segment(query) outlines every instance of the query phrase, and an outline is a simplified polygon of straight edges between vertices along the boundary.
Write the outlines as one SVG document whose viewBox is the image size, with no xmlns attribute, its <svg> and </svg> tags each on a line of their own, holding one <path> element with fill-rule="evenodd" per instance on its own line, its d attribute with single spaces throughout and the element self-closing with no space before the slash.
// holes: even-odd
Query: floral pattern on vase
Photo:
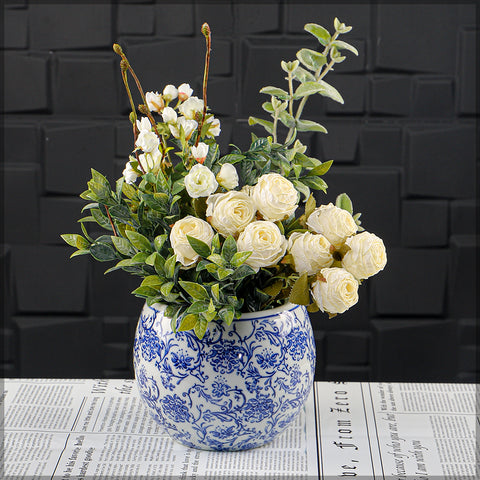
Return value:
<svg viewBox="0 0 480 480">
<path fill-rule="evenodd" d="M 151 414 L 166 430 L 171 437 L 189 447 L 223 451 L 244 450 L 260 446 L 270 441 L 279 434 L 296 418 L 312 388 L 315 368 L 315 344 L 308 314 L 304 306 L 288 304 L 275 309 L 245 314 L 230 325 L 213 321 L 202 340 L 198 339 L 193 331 L 172 333 L 169 319 L 163 315 L 166 306 L 157 304 L 151 307 L 145 305 L 138 322 L 134 345 L 134 367 L 140 393 Z"/>
</svg>

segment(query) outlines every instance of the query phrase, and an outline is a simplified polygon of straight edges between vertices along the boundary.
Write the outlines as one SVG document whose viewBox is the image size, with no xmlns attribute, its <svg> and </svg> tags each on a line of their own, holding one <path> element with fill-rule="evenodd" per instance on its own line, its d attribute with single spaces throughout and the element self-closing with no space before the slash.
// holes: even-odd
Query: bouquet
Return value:
<svg viewBox="0 0 480 480">
<path fill-rule="evenodd" d="M 99 262 L 116 262 L 106 273 L 121 269 L 143 279 L 132 294 L 146 299 L 147 305 L 167 304 L 166 313 L 174 331 L 194 330 L 199 339 L 203 337 L 210 321 L 222 321 L 229 325 L 244 312 L 264 310 L 289 302 L 305 305 L 310 312 L 321 310 L 331 317 L 344 312 L 358 301 L 358 288 L 361 282 L 383 269 L 386 263 L 386 253 L 382 239 L 360 227 L 359 213 L 353 214 L 352 202 L 346 194 L 338 196 L 335 204 L 317 205 L 312 190 L 326 191 L 327 185 L 322 177 L 331 168 L 332 160 L 323 162 L 306 155 L 307 147 L 296 137 L 303 132 L 328 132 L 324 126 L 302 117 L 305 104 L 312 95 L 320 95 L 343 104 L 341 94 L 323 79 L 336 64 L 345 61 L 344 51 L 359 55 L 353 46 L 338 38 L 352 29 L 335 18 L 333 34 L 313 22 L 304 28 L 318 40 L 321 52 L 302 47 L 294 60 L 280 62 L 287 84 L 286 89 L 267 85 L 259 91 L 269 98 L 262 106 L 272 119 L 249 117 L 249 125 L 261 125 L 269 135 L 264 137 L 253 135 L 247 151 L 233 145 L 229 153 L 221 155 L 216 139 L 221 133 L 221 124 L 207 106 L 207 90 L 211 45 L 211 32 L 207 23 L 202 26 L 206 47 L 202 98 L 197 97 L 188 83 L 165 86 L 161 93 L 144 91 L 122 48 L 116 43 L 112 49 L 121 57 L 120 70 L 131 107 L 130 118 L 134 147 L 120 179 L 112 186 L 102 174 L 92 169 L 92 177 L 81 197 L 89 202 L 81 211 L 87 214 L 79 220 L 83 234 L 66 234 L 61 237 L 76 250 L 71 256 L 89 254 Z M 84 224 L 95 222 L 108 233 L 93 239 Z M 129 84 L 130 76 L 141 94 L 142 104 L 135 106 Z"/>
</svg>

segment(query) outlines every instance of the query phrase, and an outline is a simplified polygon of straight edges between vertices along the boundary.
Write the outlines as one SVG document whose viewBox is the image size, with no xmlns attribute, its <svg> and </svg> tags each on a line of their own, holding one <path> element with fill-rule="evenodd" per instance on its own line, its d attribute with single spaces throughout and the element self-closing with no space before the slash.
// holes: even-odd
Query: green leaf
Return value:
<svg viewBox="0 0 480 480">
<path fill-rule="evenodd" d="M 261 93 L 267 94 L 285 100 L 283 99 L 288 99 L 290 98 L 288 92 L 280 88 L 271 86 L 266 86 L 261 89 L 260 92 Z"/>
<path fill-rule="evenodd" d="M 353 46 L 345 42 L 338 40 L 336 40 L 331 44 L 337 47 L 337 49 L 344 49 L 350 51 L 356 55 L 357 57 L 359 54 L 359 53 L 357 49 Z"/>
<path fill-rule="evenodd" d="M 182 191 L 185 187 L 184 182 L 184 178 L 182 178 L 174 182 L 172 189 L 172 195 L 175 195 Z"/>
<path fill-rule="evenodd" d="M 159 252 L 160 252 L 162 248 L 168 237 L 168 235 L 166 234 L 161 234 L 163 235 L 158 235 L 154 240 L 154 246 L 156 251 Z"/>
<path fill-rule="evenodd" d="M 311 214 L 316 208 L 316 202 L 315 198 L 313 194 L 310 194 L 310 195 L 305 205 L 305 216 L 308 221 L 308 218 Z"/>
<path fill-rule="evenodd" d="M 294 117 L 287 112 L 283 111 L 279 113 L 279 119 L 283 124 L 289 128 L 291 128 L 295 127 L 295 121 Z"/>
<path fill-rule="evenodd" d="M 62 234 L 61 237 L 66 243 L 73 247 L 75 247 L 81 250 L 84 249 L 88 249 L 90 246 L 90 242 L 89 242 L 84 238 L 80 235 L 76 234 Z"/>
<path fill-rule="evenodd" d="M 98 261 L 108 261 L 115 260 L 118 258 L 116 253 L 113 247 L 109 244 L 99 242 L 91 245 L 90 250 L 91 255 Z"/>
<path fill-rule="evenodd" d="M 296 80 L 300 81 L 302 83 L 306 82 L 315 81 L 316 80 L 314 75 L 310 72 L 301 67 L 298 67 L 294 74 Z"/>
<path fill-rule="evenodd" d="M 142 280 L 141 286 L 146 286 L 159 290 L 161 286 L 163 283 L 161 279 L 160 279 L 158 275 L 149 275 Z"/>
<path fill-rule="evenodd" d="M 111 231 L 113 230 L 111 225 L 108 219 L 108 217 L 101 212 L 100 209 L 93 209 L 92 208 L 91 213 L 98 225 L 99 225 L 103 228 Z"/>
<path fill-rule="evenodd" d="M 234 273 L 234 270 L 229 268 L 219 267 L 217 270 L 218 279 L 221 281 L 228 277 L 229 276 Z"/>
<path fill-rule="evenodd" d="M 167 282 L 163 284 L 162 284 L 160 288 L 160 293 L 165 297 L 169 296 L 175 284 L 173 283 L 175 282 Z"/>
<path fill-rule="evenodd" d="M 295 187 L 300 193 L 304 195 L 305 201 L 310 195 L 310 188 L 303 183 L 299 180 L 293 180 L 293 183 Z"/>
<path fill-rule="evenodd" d="M 333 162 L 333 160 L 329 160 L 316 167 L 309 172 L 308 175 L 317 175 L 315 176 L 323 175 L 328 172 Z"/>
<path fill-rule="evenodd" d="M 229 154 L 220 158 L 219 162 L 220 164 L 229 163 L 234 164 L 239 162 L 245 159 L 245 155 L 239 154 Z"/>
<path fill-rule="evenodd" d="M 317 72 L 323 64 L 324 65 L 327 61 L 326 56 L 320 53 L 310 49 L 304 48 L 297 52 L 296 56 L 304 66 L 313 71 Z"/>
<path fill-rule="evenodd" d="M 178 328 L 178 331 L 185 331 L 193 329 L 196 325 L 199 317 L 195 314 L 187 314 L 183 316 L 183 317 Z"/>
<path fill-rule="evenodd" d="M 248 122 L 250 126 L 257 124 L 263 126 L 268 133 L 273 134 L 274 128 L 273 122 L 262 119 L 255 117 L 249 117 Z"/>
<path fill-rule="evenodd" d="M 226 262 L 230 262 L 230 261 L 236 252 L 237 254 L 237 245 L 235 240 L 233 236 L 229 235 L 226 239 L 223 245 L 221 253 L 222 257 L 224 258 Z"/>
<path fill-rule="evenodd" d="M 131 259 L 138 263 L 145 263 L 146 260 L 149 256 L 150 255 L 146 252 L 139 252 Z"/>
<path fill-rule="evenodd" d="M 153 194 L 142 194 L 142 198 L 147 205 L 152 209 L 159 212 L 164 213 L 168 213 L 169 211 L 170 200 L 168 195 L 165 193 L 157 193 Z"/>
<path fill-rule="evenodd" d="M 270 285 L 264 288 L 263 289 L 264 292 L 271 297 L 275 298 L 281 291 L 285 283 L 281 280 L 277 280 L 277 281 Z"/>
<path fill-rule="evenodd" d="M 132 247 L 132 246 L 128 240 L 122 237 L 116 236 L 111 236 L 112 243 L 119 253 L 120 253 L 127 256 L 131 256 L 135 254 L 135 250 Z"/>
<path fill-rule="evenodd" d="M 215 253 L 219 253 L 221 249 L 220 237 L 218 233 L 216 233 L 213 238 L 212 241 L 212 251 Z"/>
<path fill-rule="evenodd" d="M 211 250 L 209 246 L 207 244 L 200 240 L 194 237 L 187 235 L 186 236 L 186 237 L 190 245 L 195 252 L 202 257 L 207 258 L 210 254 Z"/>
<path fill-rule="evenodd" d="M 179 283 L 182 288 L 193 298 L 197 300 L 208 300 L 209 298 L 207 290 L 199 284 L 193 282 L 185 281 L 180 280 Z"/>
<path fill-rule="evenodd" d="M 243 252 L 238 252 L 234 254 L 230 261 L 230 264 L 234 267 L 239 267 L 251 256 L 252 252 L 246 251 L 241 251 Z"/>
<path fill-rule="evenodd" d="M 325 192 L 328 186 L 324 180 L 318 176 L 305 176 L 300 179 L 300 181 L 310 188 L 317 190 L 321 190 Z"/>
<path fill-rule="evenodd" d="M 330 34 L 325 28 L 317 24 L 313 23 L 309 23 L 304 26 L 305 30 L 315 36 L 322 45 L 325 46 L 329 43 L 331 39 L 331 35 Z"/>
<path fill-rule="evenodd" d="M 220 301 L 220 286 L 218 283 L 211 285 L 211 289 L 212 295 L 216 302 L 219 303 Z"/>
<path fill-rule="evenodd" d="M 351 200 L 349 197 L 346 193 L 342 193 L 336 197 L 336 200 L 335 205 L 339 208 L 345 210 L 351 214 L 353 214 L 353 205 Z"/>
<path fill-rule="evenodd" d="M 208 322 L 207 320 L 203 318 L 199 318 L 194 328 L 194 331 L 196 335 L 199 339 L 202 339 L 206 332 L 208 326 Z"/>
<path fill-rule="evenodd" d="M 300 275 L 300 276 L 294 284 L 291 290 L 289 298 L 289 302 L 299 305 L 309 305 L 310 303 L 309 287 L 308 280 L 308 274 L 305 272 Z"/>
<path fill-rule="evenodd" d="M 233 306 L 229 306 L 222 308 L 218 313 L 218 317 L 228 325 L 231 325 L 235 315 L 235 310 Z"/>
<path fill-rule="evenodd" d="M 175 270 L 176 262 L 176 256 L 177 255 L 173 254 L 165 261 L 164 267 L 164 271 L 167 278 L 173 278 Z"/>
<path fill-rule="evenodd" d="M 138 297 L 145 298 L 151 297 L 157 295 L 157 290 L 147 286 L 140 286 L 131 293 Z"/>
<path fill-rule="evenodd" d="M 306 120 L 302 120 L 298 119 L 297 121 L 296 119 L 296 126 L 298 131 L 312 131 L 324 133 L 328 133 L 326 128 L 318 123 L 317 123 L 313 121 Z"/>
<path fill-rule="evenodd" d="M 198 314 L 205 312 L 209 309 L 209 303 L 204 301 L 196 301 L 198 302 L 194 302 L 187 310 L 187 313 Z"/>
<path fill-rule="evenodd" d="M 243 264 L 235 270 L 233 274 L 231 274 L 230 279 L 235 281 L 240 280 L 246 277 L 257 273 L 255 269 L 250 266 L 246 264 Z"/>
<path fill-rule="evenodd" d="M 274 111 L 274 110 L 273 106 L 271 102 L 264 102 L 262 105 L 262 107 L 265 111 L 269 113 L 273 113 Z M 252 118 L 254 117 L 249 117 Z"/>
<path fill-rule="evenodd" d="M 146 237 L 139 233 L 135 231 L 130 230 L 126 230 L 126 235 L 128 239 L 134 247 L 138 250 L 148 252 L 152 252 L 152 248 L 150 242 Z"/>
<path fill-rule="evenodd" d="M 122 191 L 125 196 L 131 200 L 135 199 L 138 200 L 137 191 L 137 189 L 131 185 L 125 182 L 122 186 Z"/>
<path fill-rule="evenodd" d="M 285 72 L 289 73 L 294 72 L 299 65 L 299 63 L 297 60 L 289 62 L 281 61 L 281 67 Z"/>
<path fill-rule="evenodd" d="M 344 101 L 342 97 L 338 91 L 334 87 L 322 80 L 317 81 L 324 87 L 324 90 L 319 92 L 322 96 L 326 96 L 339 103 L 344 104 Z"/>
<path fill-rule="evenodd" d="M 314 81 L 309 81 L 303 83 L 298 86 L 294 93 L 294 98 L 296 99 L 315 94 L 320 92 L 326 88 L 324 86 Z"/>
<path fill-rule="evenodd" d="M 129 208 L 127 206 L 123 205 L 115 205 L 109 208 L 109 212 L 112 218 L 115 220 L 119 221 L 121 223 L 132 223 L 136 224 L 136 222 L 132 220 L 131 212 Z"/>
<path fill-rule="evenodd" d="M 217 265 L 222 267 L 226 265 L 226 262 L 224 258 L 219 254 L 211 254 L 206 258 Z"/>
<path fill-rule="evenodd" d="M 83 255 L 90 254 L 90 250 L 78 250 L 71 254 L 69 258 L 73 258 L 74 257 Z"/>
</svg>

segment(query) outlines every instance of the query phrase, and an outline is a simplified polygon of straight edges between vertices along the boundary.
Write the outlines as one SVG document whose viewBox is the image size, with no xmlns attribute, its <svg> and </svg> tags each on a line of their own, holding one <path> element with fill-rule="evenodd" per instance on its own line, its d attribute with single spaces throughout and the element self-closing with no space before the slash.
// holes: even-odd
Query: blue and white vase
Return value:
<svg viewBox="0 0 480 480">
<path fill-rule="evenodd" d="M 139 319 L 134 342 L 134 367 L 140 394 L 152 415 L 165 429 L 172 438 L 187 446 L 207 450 L 231 451 L 244 450 L 261 446 L 275 438 L 297 417 L 313 385 L 316 355 L 314 338 L 308 314 L 304 306 L 289 304 L 274 309 L 244 314 L 229 326 L 219 322 L 211 322 L 203 339 L 199 340 L 193 331 L 172 332 L 169 318 L 164 316 L 165 305 L 157 304 L 151 307 L 145 305 Z"/>
</svg>

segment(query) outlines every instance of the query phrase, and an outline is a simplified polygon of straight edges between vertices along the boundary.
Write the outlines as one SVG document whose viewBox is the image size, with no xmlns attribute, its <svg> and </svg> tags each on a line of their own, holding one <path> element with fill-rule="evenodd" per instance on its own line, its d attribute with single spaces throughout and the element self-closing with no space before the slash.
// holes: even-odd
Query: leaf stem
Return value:
<svg viewBox="0 0 480 480">
<path fill-rule="evenodd" d="M 114 223 L 109 212 L 109 207 L 107 206 L 105 206 L 106 212 L 111 225 L 113 230 L 114 236 L 118 237 L 118 235 L 116 231 Z"/>
</svg>

